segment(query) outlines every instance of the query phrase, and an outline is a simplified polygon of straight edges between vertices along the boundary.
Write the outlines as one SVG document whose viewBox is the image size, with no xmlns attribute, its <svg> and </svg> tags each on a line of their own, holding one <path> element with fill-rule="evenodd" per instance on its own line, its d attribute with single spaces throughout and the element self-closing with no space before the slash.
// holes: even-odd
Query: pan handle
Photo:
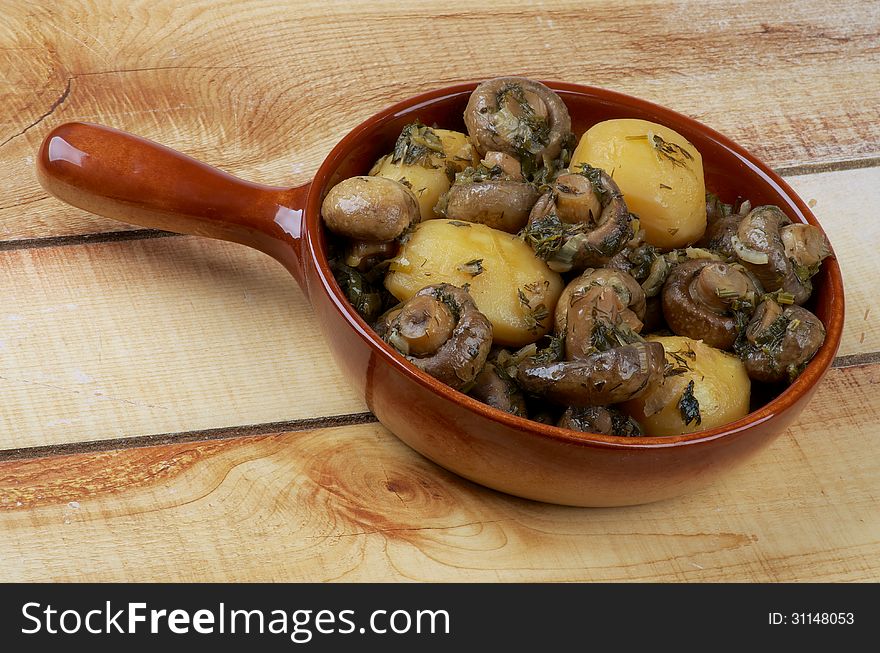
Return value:
<svg viewBox="0 0 880 653">
<path fill-rule="evenodd" d="M 265 252 L 285 265 L 302 287 L 304 275 L 300 253 L 304 211 L 309 185 L 292 188 L 273 187 L 247 182 L 159 144 L 116 129 L 88 123 L 72 122 L 57 127 L 43 140 L 37 160 L 37 175 L 44 188 L 62 201 L 95 214 L 148 228 L 209 237 L 245 244 Z"/>
</svg>

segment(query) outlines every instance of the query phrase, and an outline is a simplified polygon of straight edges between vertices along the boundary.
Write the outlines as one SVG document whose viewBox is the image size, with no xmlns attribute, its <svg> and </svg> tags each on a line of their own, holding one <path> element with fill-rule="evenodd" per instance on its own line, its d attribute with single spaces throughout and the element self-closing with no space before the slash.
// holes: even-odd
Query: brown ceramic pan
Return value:
<svg viewBox="0 0 880 653">
<path fill-rule="evenodd" d="M 378 338 L 347 302 L 327 265 L 327 243 L 320 216 L 322 198 L 337 181 L 366 172 L 377 158 L 390 150 L 402 127 L 413 120 L 464 131 L 462 114 L 475 82 L 427 92 L 389 107 L 356 127 L 333 148 L 309 184 L 293 188 L 265 186 L 243 181 L 155 143 L 110 128 L 82 123 L 63 124 L 47 136 L 40 150 L 37 165 L 41 184 L 59 199 L 91 212 L 145 227 L 228 240 L 254 247 L 274 257 L 289 270 L 308 298 L 343 376 L 356 387 L 380 422 L 411 447 L 438 464 L 472 481 L 521 497 L 576 506 L 621 506 L 660 500 L 698 489 L 760 450 L 789 427 L 808 402 L 834 358 L 840 342 L 844 312 L 843 286 L 837 262 L 828 258 L 817 278 L 811 307 L 828 328 L 826 342 L 793 385 L 749 415 L 725 426 L 682 436 L 628 438 L 577 433 L 519 418 L 492 408 L 447 387 L 416 369 Z M 767 166 L 723 136 L 689 118 L 649 102 L 599 88 L 548 82 L 568 106 L 576 136 L 600 120 L 624 117 L 647 119 L 669 126 L 687 138 L 702 153 L 707 187 L 729 202 L 741 196 L 754 204 L 777 204 L 795 221 L 819 225 L 803 201 Z"/>
</svg>

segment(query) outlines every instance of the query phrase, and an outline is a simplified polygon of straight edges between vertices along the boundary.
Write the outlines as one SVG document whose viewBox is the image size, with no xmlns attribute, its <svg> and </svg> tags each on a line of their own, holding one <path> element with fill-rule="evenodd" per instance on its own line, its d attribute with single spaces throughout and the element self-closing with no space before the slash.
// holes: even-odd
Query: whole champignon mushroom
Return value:
<svg viewBox="0 0 880 653">
<path fill-rule="evenodd" d="M 639 283 L 630 275 L 623 271 L 606 268 L 593 269 L 588 267 L 581 275 L 570 282 L 563 291 L 557 303 L 554 317 L 555 321 L 554 331 L 559 334 L 565 331 L 568 312 L 574 300 L 583 295 L 592 288 L 599 287 L 607 287 L 612 289 L 619 299 L 621 312 L 625 310 L 630 311 L 634 320 L 625 314 L 624 318 L 635 332 L 639 332 L 641 328 L 641 321 L 645 315 L 645 295 Z"/>
<path fill-rule="evenodd" d="M 527 417 L 527 409 L 524 395 L 510 376 L 500 367 L 490 361 L 485 365 L 476 378 L 473 385 L 468 394 L 486 404 L 512 414 L 522 417 Z"/>
<path fill-rule="evenodd" d="M 573 297 L 567 312 L 563 328 L 559 333 L 564 339 L 563 353 L 566 360 L 585 358 L 598 349 L 603 350 L 622 344 L 641 340 L 637 333 L 642 327 L 642 323 L 634 313 L 628 309 L 612 287 L 593 286 L 583 293 Z"/>
<path fill-rule="evenodd" d="M 420 212 L 417 198 L 409 188 L 394 180 L 381 177 L 357 176 L 343 180 L 329 191 L 322 204 L 322 216 L 329 231 L 358 240 L 375 242 L 390 241 L 401 236 L 411 224 L 420 220 Z"/>
<path fill-rule="evenodd" d="M 481 155 L 491 151 L 504 152 L 521 158 L 530 157 L 535 161 L 552 160 L 558 156 L 563 144 L 571 132 L 571 121 L 567 108 L 557 94 L 541 83 L 521 77 L 500 77 L 481 83 L 471 95 L 464 113 L 464 121 L 472 141 Z"/>
<path fill-rule="evenodd" d="M 557 424 L 559 427 L 581 432 L 630 437 L 643 436 L 643 430 L 637 421 L 616 408 L 605 406 L 568 407 Z"/>
<path fill-rule="evenodd" d="M 490 151 L 476 169 L 469 168 L 456 176 L 456 181 L 439 201 L 436 209 L 450 219 L 484 224 L 490 227 L 511 233 L 519 231 L 525 224 L 539 194 L 534 185 L 524 180 L 518 160 L 508 154 Z"/>
<path fill-rule="evenodd" d="M 707 259 L 695 259 L 683 262 L 674 267 L 667 278 L 662 291 L 662 308 L 667 325 L 677 335 L 690 337 L 722 350 L 731 350 L 743 325 L 742 317 L 738 320 L 733 311 L 738 310 L 749 317 L 754 307 L 758 290 L 749 276 L 742 270 L 731 264 Z"/>
<path fill-rule="evenodd" d="M 522 235 L 539 257 L 545 260 L 550 268 L 561 273 L 604 265 L 627 244 L 633 235 L 632 216 L 627 207 L 619 188 L 610 176 L 602 170 L 583 165 L 580 172 L 560 175 L 549 190 L 536 202 L 529 216 L 529 222 Z M 564 200 L 561 208 L 559 204 L 560 197 Z M 596 202 L 601 208 L 597 215 Z"/>
<path fill-rule="evenodd" d="M 385 315 L 377 326 L 377 331 L 382 338 L 423 371 L 455 389 L 461 389 L 473 381 L 485 365 L 492 342 L 492 324 L 478 309 L 467 291 L 446 283 L 424 287 L 399 309 Z"/>
<path fill-rule="evenodd" d="M 754 380 L 770 383 L 794 380 L 823 344 L 825 337 L 825 327 L 814 314 L 800 306 L 789 306 L 784 309 L 771 298 L 760 304 L 746 330 L 746 343 L 738 349 L 749 376 Z"/>
<path fill-rule="evenodd" d="M 809 297 L 812 291 L 811 277 L 818 269 L 819 262 L 830 253 L 830 248 L 819 230 L 809 225 L 791 225 L 789 218 L 777 206 L 760 206 L 752 210 L 739 224 L 736 235 L 732 237 L 732 247 L 743 265 L 755 275 L 767 292 L 781 291 L 791 295 L 795 304 L 803 304 Z M 789 256 L 794 256 L 811 264 L 805 266 Z M 783 232 L 788 234 L 783 241 Z M 790 228 L 796 226 L 796 230 Z"/>
<path fill-rule="evenodd" d="M 800 267 L 799 276 L 814 275 L 823 260 L 831 255 L 831 249 L 827 239 L 823 232 L 811 225 L 798 223 L 785 226 L 780 231 L 780 236 L 783 243 L 786 256 L 798 266 Z"/>
<path fill-rule="evenodd" d="M 582 360 L 562 361 L 550 363 L 539 362 L 533 359 L 522 362 L 517 371 L 517 381 L 525 392 L 545 397 L 557 403 L 570 406 L 604 405 L 622 402 L 638 396 L 652 383 L 657 383 L 662 376 L 665 362 L 663 345 L 655 342 L 638 342 L 601 352 L 597 352 Z"/>
<path fill-rule="evenodd" d="M 750 201 L 744 201 L 736 211 L 734 205 L 724 204 L 715 194 L 707 193 L 706 201 L 707 217 L 707 227 L 703 235 L 697 243 L 698 246 L 718 252 L 728 259 L 736 259 L 732 239 L 736 234 L 740 223 L 751 209 Z"/>
</svg>

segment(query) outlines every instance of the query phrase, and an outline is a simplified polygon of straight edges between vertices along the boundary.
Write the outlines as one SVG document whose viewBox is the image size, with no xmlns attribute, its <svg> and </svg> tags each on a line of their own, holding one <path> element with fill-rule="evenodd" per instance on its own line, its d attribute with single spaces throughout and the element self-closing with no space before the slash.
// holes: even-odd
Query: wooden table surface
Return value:
<svg viewBox="0 0 880 653">
<path fill-rule="evenodd" d="M 232 2 L 0 0 L 0 539 L 0 580 L 693 581 L 879 581 L 880 575 L 880 308 L 877 302 L 880 187 L 880 4 L 873 0 L 839 3 L 766 0 L 470 3 L 375 1 Z M 260 253 L 232 244 L 140 230 L 67 207 L 42 191 L 34 176 L 34 152 L 49 129 L 67 120 L 95 121 L 138 133 L 257 182 L 292 185 L 307 181 L 336 141 L 356 124 L 390 103 L 436 86 L 512 73 L 609 87 L 669 106 L 728 135 L 777 169 L 810 204 L 829 233 L 844 271 L 848 301 L 847 322 L 839 357 L 799 422 L 753 460 L 701 492 L 651 505 L 621 509 L 574 509 L 520 500 L 465 482 L 415 454 L 375 421 L 335 368 L 304 297 L 281 266 Z"/>
</svg>

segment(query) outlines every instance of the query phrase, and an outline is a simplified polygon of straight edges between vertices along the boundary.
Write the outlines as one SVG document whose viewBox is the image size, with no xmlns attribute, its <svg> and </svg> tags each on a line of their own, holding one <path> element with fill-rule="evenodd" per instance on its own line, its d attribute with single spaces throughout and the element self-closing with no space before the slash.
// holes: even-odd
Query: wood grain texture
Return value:
<svg viewBox="0 0 880 653">
<path fill-rule="evenodd" d="M 692 116 L 721 131 L 776 167 L 821 166 L 836 162 L 877 162 L 880 158 L 880 77 L 876 74 L 880 45 L 880 13 L 874 0 L 858 0 L 829 12 L 824 4 L 774 0 L 722 1 L 629 0 L 612 3 L 555 2 L 551 3 L 494 2 L 467 6 L 445 0 L 411 3 L 384 1 L 354 6 L 342 1 L 177 3 L 170 0 L 134 2 L 120 0 L 17 3 L 6 1 L 0 42 L 0 184 L 7 192 L 0 201 L 0 239 L 24 239 L 122 229 L 123 225 L 81 213 L 47 198 L 33 175 L 33 155 L 44 134 L 64 120 L 103 122 L 156 140 L 256 182 L 296 184 L 307 181 L 332 145 L 356 124 L 392 102 L 437 86 L 509 73 L 602 86 L 644 97 Z"/>
<path fill-rule="evenodd" d="M 310 308 L 289 273 L 268 257 L 242 246 L 177 237 L 71 247 L 24 249 L 0 253 L 0 278 L 11 281 L 0 286 L 0 397 L 0 448 L 186 431 L 234 425 L 291 420 L 366 411 L 363 401 L 350 389 L 331 360 Z"/>
<path fill-rule="evenodd" d="M 702 492 L 657 504 L 623 509 L 572 509 L 520 500 L 464 482 L 413 453 L 379 425 L 372 425 L 0 463 L 0 532 L 4 533 L 2 580 L 170 580 L 175 581 L 290 580 L 594 581 L 880 581 L 880 440 L 873 436 L 880 422 L 880 365 L 834 370 L 798 423 L 757 458 Z M 859 415 L 842 413 L 837 406 L 854 400 L 864 409 Z"/>
<path fill-rule="evenodd" d="M 0 580 L 42 580 L 823 581 L 880 581 L 880 377 L 875 206 L 880 205 L 880 4 L 868 0 L 830 6 L 818 0 L 652 0 L 525 2 L 490 0 L 465 7 L 448 0 L 354 3 L 337 0 L 196 2 L 97 0 L 0 0 L 0 439 Z M 513 73 L 608 87 L 664 104 L 716 128 L 782 171 L 826 227 L 840 259 L 849 303 L 839 368 L 831 371 L 798 423 L 758 457 L 700 493 L 650 506 L 602 510 L 571 509 L 519 500 L 461 480 L 421 458 L 374 422 L 336 371 L 303 297 L 285 270 L 265 256 L 233 244 L 141 233 L 48 199 L 35 180 L 33 155 L 46 132 L 66 120 L 91 120 L 141 134 L 255 182 L 293 185 L 306 182 L 341 135 L 389 103 L 440 85 Z"/>
</svg>

